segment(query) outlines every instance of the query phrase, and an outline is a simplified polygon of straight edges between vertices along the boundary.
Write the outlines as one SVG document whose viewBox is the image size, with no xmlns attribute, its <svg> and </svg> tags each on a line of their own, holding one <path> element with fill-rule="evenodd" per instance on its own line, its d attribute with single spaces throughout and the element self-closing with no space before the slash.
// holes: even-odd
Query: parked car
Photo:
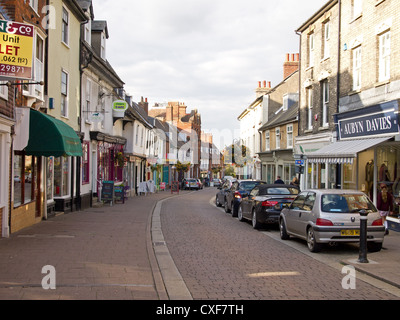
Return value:
<svg viewBox="0 0 400 320">
<path fill-rule="evenodd" d="M 233 182 L 231 187 L 225 194 L 224 208 L 226 213 L 232 213 L 232 217 L 237 217 L 239 207 L 243 197 L 247 197 L 252 189 L 257 186 L 261 184 L 266 184 L 265 182 L 258 180 L 237 180 Z"/>
<path fill-rule="evenodd" d="M 295 186 L 279 184 L 261 184 L 252 189 L 248 196 L 243 198 L 239 207 L 238 214 L 238 219 L 241 221 L 246 220 L 251 220 L 254 229 L 258 229 L 267 224 L 278 224 L 280 213 L 285 204 L 290 204 L 300 192 L 299 188 Z"/>
<path fill-rule="evenodd" d="M 187 190 L 189 189 L 190 190 L 194 189 L 199 190 L 199 185 L 197 179 L 193 178 L 184 178 L 182 182 L 182 189 Z"/>
<path fill-rule="evenodd" d="M 214 179 L 212 180 L 214 187 L 219 187 L 221 184 L 221 180 L 219 179 Z"/>
<path fill-rule="evenodd" d="M 283 209 L 280 215 L 280 235 L 283 240 L 287 240 L 292 236 L 303 239 L 307 241 L 308 249 L 312 252 L 317 252 L 321 250 L 322 245 L 326 243 L 353 242 L 359 242 L 360 230 L 360 210 L 366 210 L 368 214 L 367 232 L 368 236 L 368 240 L 367 244 L 370 251 L 377 251 L 381 250 L 384 237 L 385 229 L 378 211 L 374 205 L 364 193 L 354 190 L 309 190 L 300 193 L 288 208 Z"/>
<path fill-rule="evenodd" d="M 216 197 L 216 206 L 221 208 L 225 201 L 225 196 L 226 192 L 228 192 L 232 185 L 233 181 L 234 180 L 225 180 L 218 188 L 219 191 L 217 192 Z"/>
</svg>

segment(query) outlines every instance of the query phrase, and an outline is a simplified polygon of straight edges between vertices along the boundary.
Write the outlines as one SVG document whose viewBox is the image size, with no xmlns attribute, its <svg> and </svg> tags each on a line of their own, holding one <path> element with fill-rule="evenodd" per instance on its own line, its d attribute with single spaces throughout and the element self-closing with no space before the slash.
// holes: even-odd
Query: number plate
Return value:
<svg viewBox="0 0 400 320">
<path fill-rule="evenodd" d="M 341 230 L 341 236 L 360 236 L 360 231 L 358 230 Z"/>
</svg>

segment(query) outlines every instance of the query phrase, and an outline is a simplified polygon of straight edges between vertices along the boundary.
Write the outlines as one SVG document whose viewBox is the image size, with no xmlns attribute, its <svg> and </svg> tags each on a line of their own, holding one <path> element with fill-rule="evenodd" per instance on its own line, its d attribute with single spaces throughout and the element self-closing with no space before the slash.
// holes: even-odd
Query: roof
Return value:
<svg viewBox="0 0 400 320">
<path fill-rule="evenodd" d="M 298 116 L 298 102 L 294 103 L 289 109 L 285 111 L 282 111 L 275 115 L 265 124 L 258 131 L 262 131 L 279 126 L 286 123 L 292 122 L 297 120 Z"/>
<path fill-rule="evenodd" d="M 308 26 L 315 22 L 315 21 L 321 17 L 323 13 L 330 9 L 336 4 L 338 3 L 338 0 L 329 0 L 325 5 L 316 12 L 305 22 L 295 31 L 298 32 L 302 32 L 308 28 Z"/>
</svg>

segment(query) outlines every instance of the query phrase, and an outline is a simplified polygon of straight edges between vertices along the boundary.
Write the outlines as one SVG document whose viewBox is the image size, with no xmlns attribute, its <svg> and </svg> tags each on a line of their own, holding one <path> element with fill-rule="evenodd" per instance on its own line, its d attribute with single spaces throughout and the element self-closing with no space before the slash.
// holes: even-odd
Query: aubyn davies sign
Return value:
<svg viewBox="0 0 400 320">
<path fill-rule="evenodd" d="M 357 138 L 364 138 L 398 134 L 400 132 L 399 127 L 399 121 L 398 100 L 389 102 L 349 112 L 339 114 L 335 116 L 338 124 L 339 135 L 341 140 Z"/>
</svg>

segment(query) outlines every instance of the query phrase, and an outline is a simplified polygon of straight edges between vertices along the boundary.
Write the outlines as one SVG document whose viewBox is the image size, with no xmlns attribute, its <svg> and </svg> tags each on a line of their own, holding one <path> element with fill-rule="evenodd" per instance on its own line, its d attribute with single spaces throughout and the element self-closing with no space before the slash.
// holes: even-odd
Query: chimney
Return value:
<svg viewBox="0 0 400 320">
<path fill-rule="evenodd" d="M 264 95 L 268 94 L 271 90 L 271 83 L 269 80 L 268 82 L 264 80 L 265 81 L 259 81 L 258 84 L 258 88 L 254 91 L 256 92 L 256 96 L 257 98 Z"/>
<path fill-rule="evenodd" d="M 286 60 L 283 65 L 283 74 L 284 80 L 299 69 L 299 53 L 293 54 L 286 53 Z"/>
<path fill-rule="evenodd" d="M 146 115 L 148 115 L 148 102 L 146 97 L 145 101 L 142 96 L 141 98 L 141 102 L 139 102 L 139 106 L 145 111 Z"/>
</svg>

